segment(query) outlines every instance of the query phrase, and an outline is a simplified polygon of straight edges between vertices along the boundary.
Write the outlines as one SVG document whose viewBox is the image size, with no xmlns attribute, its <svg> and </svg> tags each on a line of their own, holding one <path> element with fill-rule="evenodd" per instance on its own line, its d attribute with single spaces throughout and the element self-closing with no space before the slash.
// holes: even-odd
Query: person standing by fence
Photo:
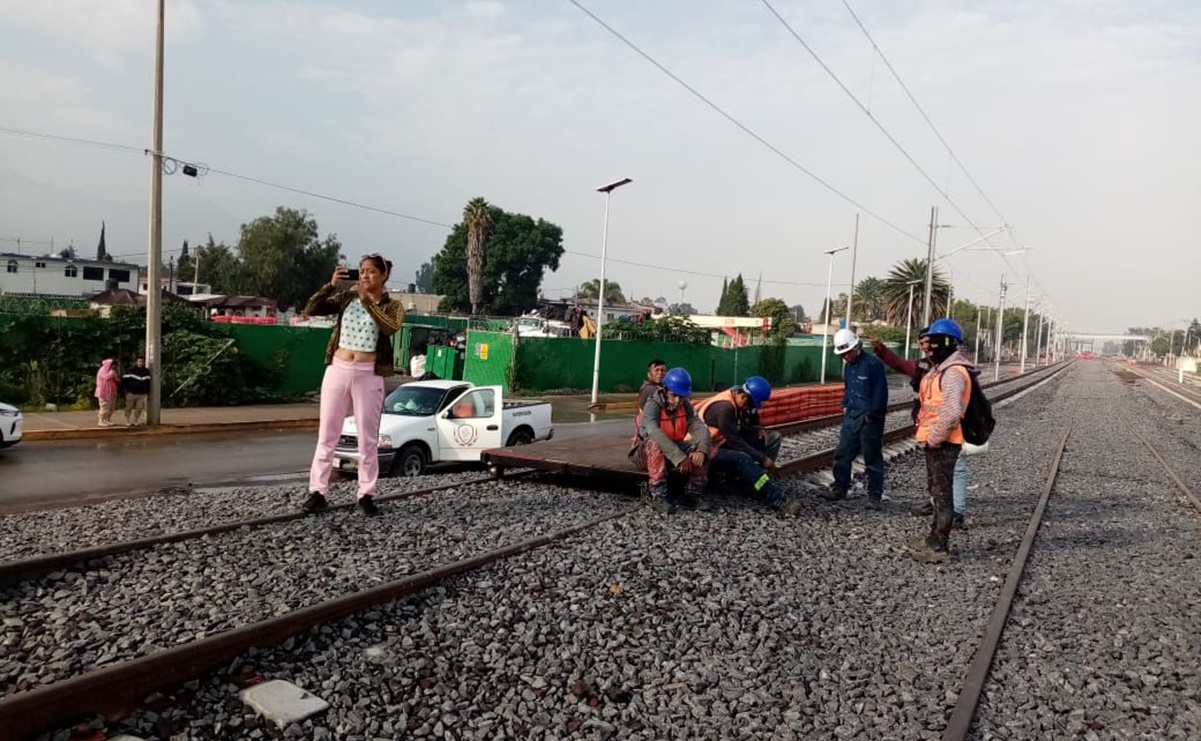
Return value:
<svg viewBox="0 0 1201 741">
<path fill-rule="evenodd" d="M 103 427 L 112 426 L 112 416 L 118 394 L 118 385 L 117 374 L 113 369 L 114 359 L 106 358 L 102 362 L 96 376 L 96 383 L 94 393 L 99 402 L 98 425 Z"/>
<path fill-rule="evenodd" d="M 378 254 L 364 255 L 360 262 L 358 282 L 346 285 L 349 272 L 343 265 L 336 268 L 330 281 L 311 297 L 304 309 L 305 316 L 338 316 L 326 352 L 326 369 L 321 390 L 318 441 L 310 469 L 309 496 L 302 508 L 312 515 L 328 508 L 326 497 L 336 448 L 348 410 L 353 410 L 356 426 L 358 461 L 358 504 L 367 517 L 380 514 L 373 500 L 379 471 L 378 438 L 384 398 L 384 377 L 394 375 L 392 337 L 403 323 L 403 305 L 389 297 L 384 286 L 393 265 Z"/>
<path fill-rule="evenodd" d="M 146 367 L 144 357 L 138 357 L 134 367 L 124 374 L 122 379 L 125 395 L 125 417 L 127 426 L 141 424 L 141 419 L 146 410 L 147 401 L 150 388 L 151 376 L 150 370 Z"/>
</svg>

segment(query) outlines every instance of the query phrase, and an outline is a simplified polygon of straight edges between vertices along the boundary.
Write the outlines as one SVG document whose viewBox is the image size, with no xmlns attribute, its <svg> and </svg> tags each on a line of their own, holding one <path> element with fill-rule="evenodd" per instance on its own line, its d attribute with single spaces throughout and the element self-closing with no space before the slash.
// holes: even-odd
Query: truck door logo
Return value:
<svg viewBox="0 0 1201 741">
<path fill-rule="evenodd" d="M 459 445 L 469 447 L 475 444 L 478 438 L 478 432 L 474 426 L 469 424 L 460 424 L 455 428 L 454 435 L 455 440 Z"/>
</svg>

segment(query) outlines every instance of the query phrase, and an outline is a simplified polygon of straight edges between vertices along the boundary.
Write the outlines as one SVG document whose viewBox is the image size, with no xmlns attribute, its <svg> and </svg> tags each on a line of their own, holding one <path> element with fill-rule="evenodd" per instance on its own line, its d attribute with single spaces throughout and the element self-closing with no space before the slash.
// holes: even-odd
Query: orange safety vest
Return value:
<svg viewBox="0 0 1201 741">
<path fill-rule="evenodd" d="M 918 414 L 916 436 L 917 441 L 924 443 L 929 439 L 930 432 L 939 415 L 944 400 L 941 381 L 943 374 L 952 369 L 962 372 L 966 382 L 963 394 L 961 419 L 966 410 L 971 394 L 971 379 L 966 367 L 955 365 L 945 369 L 928 372 L 922 378 L 919 391 L 920 407 Z M 946 438 L 946 442 L 961 445 L 965 442 L 961 426 L 957 423 Z"/>
<path fill-rule="evenodd" d="M 660 407 L 659 428 L 674 442 L 682 442 L 687 438 L 689 422 L 683 401 L 674 412 Z M 638 431 L 635 435 L 633 442 L 636 446 L 641 436 L 642 410 L 640 409 L 636 417 L 636 427 Z"/>
<path fill-rule="evenodd" d="M 721 402 L 728 402 L 734 407 L 736 415 L 739 411 L 731 389 L 709 397 L 701 401 L 694 405 L 699 418 L 704 422 L 704 415 L 706 411 L 711 405 Z M 725 441 L 718 428 L 707 424 L 711 436 L 712 442 L 712 450 L 715 452 L 720 445 Z"/>
</svg>

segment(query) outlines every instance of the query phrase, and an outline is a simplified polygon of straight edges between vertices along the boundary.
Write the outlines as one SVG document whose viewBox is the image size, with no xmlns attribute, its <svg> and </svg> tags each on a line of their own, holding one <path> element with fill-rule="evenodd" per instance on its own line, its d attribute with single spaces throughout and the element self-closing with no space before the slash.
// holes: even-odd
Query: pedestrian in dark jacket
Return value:
<svg viewBox="0 0 1201 741">
<path fill-rule="evenodd" d="M 147 401 L 151 383 L 151 372 L 146 366 L 144 357 L 138 357 L 134 367 L 128 370 L 122 377 L 122 384 L 125 394 L 125 417 L 127 426 L 141 424 L 142 415 L 146 412 Z"/>
<path fill-rule="evenodd" d="M 850 329 L 840 329 L 835 335 L 835 351 L 844 361 L 844 376 L 843 421 L 833 467 L 834 482 L 822 496 L 831 501 L 845 499 L 850 488 L 852 463 L 861 452 L 867 473 L 868 503 L 869 509 L 880 509 L 884 487 L 883 436 L 888 403 L 888 390 L 886 374 L 883 363 L 877 358 L 863 351 L 858 337 Z"/>
</svg>

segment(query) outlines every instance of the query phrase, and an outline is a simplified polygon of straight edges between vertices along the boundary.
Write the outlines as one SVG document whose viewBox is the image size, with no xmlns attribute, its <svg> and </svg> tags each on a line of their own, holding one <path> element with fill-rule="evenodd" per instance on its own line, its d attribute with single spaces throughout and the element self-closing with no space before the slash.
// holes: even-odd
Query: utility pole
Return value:
<svg viewBox="0 0 1201 741">
<path fill-rule="evenodd" d="M 174 293 L 174 280 L 175 272 L 174 255 L 169 258 L 169 273 L 168 288 L 169 292 Z"/>
<path fill-rule="evenodd" d="M 1023 333 L 1021 343 L 1021 351 L 1020 372 L 1025 373 L 1027 354 L 1027 342 L 1030 311 L 1030 297 L 1031 275 L 1028 273 L 1025 298 L 1025 312 L 1023 324 Z"/>
<path fill-rule="evenodd" d="M 973 364 L 979 366 L 979 358 L 981 338 L 981 314 L 980 307 L 977 307 L 976 313 L 977 313 L 975 344 L 975 351 Z"/>
<path fill-rule="evenodd" d="M 852 248 L 851 263 L 850 290 L 849 288 L 846 312 L 846 325 L 848 329 L 851 327 L 852 315 L 852 310 L 855 288 L 855 281 L 857 250 L 858 233 L 859 229 L 859 214 L 856 214 Z"/>
<path fill-rule="evenodd" d="M 1041 364 L 1042 344 L 1042 335 L 1044 324 L 1044 319 L 1043 310 L 1040 306 L 1039 315 L 1039 322 L 1036 335 L 1035 350 L 1036 350 L 1035 359 L 1035 367 L 1037 368 Z"/>
<path fill-rule="evenodd" d="M 162 203 L 163 97 L 165 0 L 157 0 L 157 14 L 154 102 L 153 107 L 151 197 L 149 227 L 149 248 L 147 272 L 148 291 L 147 295 L 146 344 L 146 363 L 151 375 L 150 391 L 147 406 L 147 424 L 152 427 L 160 424 L 162 378 L 161 349 L 161 271 Z"/>
<path fill-rule="evenodd" d="M 923 327 L 928 327 L 931 321 L 931 300 L 933 275 L 937 221 L 937 206 L 931 206 L 931 219 L 929 228 L 928 249 L 926 269 L 923 314 Z"/>
<path fill-rule="evenodd" d="M 199 270 L 201 255 L 201 248 L 198 244 L 195 250 L 194 265 L 194 270 L 193 293 L 194 294 L 198 292 L 196 285 L 198 284 L 199 274 Z M 578 289 L 577 294 L 578 296 Z"/>
<path fill-rule="evenodd" d="M 1007 286 L 1004 275 L 1002 275 L 1000 286 L 1000 291 L 997 321 L 997 334 L 995 342 L 994 373 L 994 381 L 999 380 L 999 375 L 1003 336 L 1003 316 Z"/>
</svg>

